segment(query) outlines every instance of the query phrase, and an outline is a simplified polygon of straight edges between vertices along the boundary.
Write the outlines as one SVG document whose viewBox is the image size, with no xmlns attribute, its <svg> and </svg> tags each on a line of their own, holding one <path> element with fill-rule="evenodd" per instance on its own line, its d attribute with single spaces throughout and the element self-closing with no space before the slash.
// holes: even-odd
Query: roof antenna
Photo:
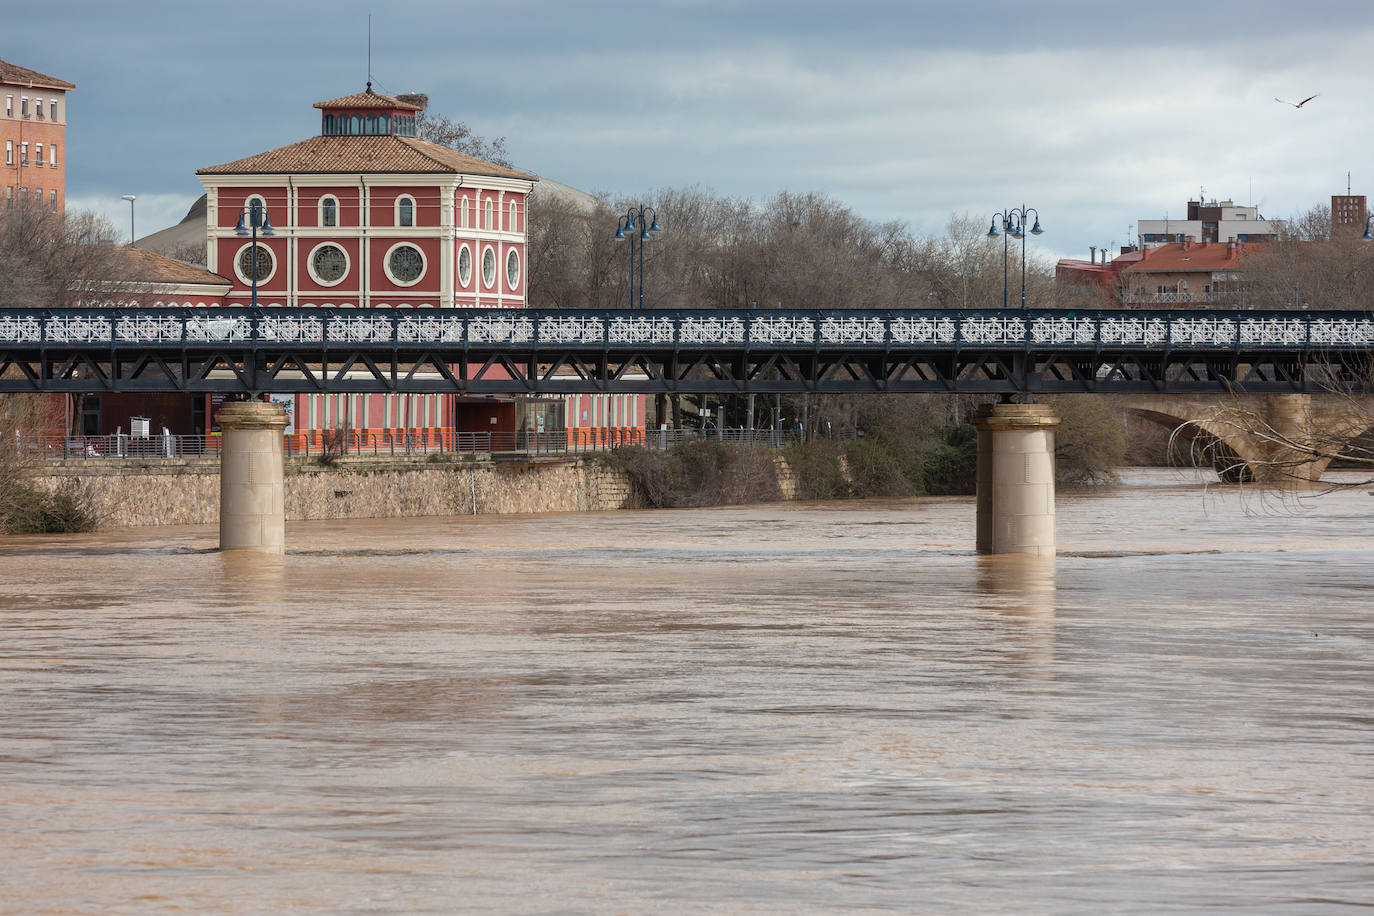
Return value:
<svg viewBox="0 0 1374 916">
<path fill-rule="evenodd" d="M 371 50 L 371 26 L 372 14 L 368 13 L 368 26 L 367 35 L 368 39 L 367 46 L 367 82 L 366 91 L 371 94 L 372 90 Z"/>
</svg>

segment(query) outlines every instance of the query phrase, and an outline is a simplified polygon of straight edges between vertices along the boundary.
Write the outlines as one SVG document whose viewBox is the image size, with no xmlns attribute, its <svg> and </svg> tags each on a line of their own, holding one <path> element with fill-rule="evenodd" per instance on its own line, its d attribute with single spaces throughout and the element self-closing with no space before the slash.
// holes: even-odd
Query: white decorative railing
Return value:
<svg viewBox="0 0 1374 916">
<path fill-rule="evenodd" d="M 605 323 L 603 318 L 597 317 L 569 316 L 548 316 L 540 319 L 538 323 L 538 334 L 540 343 L 578 344 L 588 344 L 601 343 L 605 338 Z"/>
<path fill-rule="evenodd" d="M 1237 321 L 1227 318 L 1176 318 L 1170 322 L 1170 341 L 1176 346 L 1229 346 L 1235 344 L 1237 332 Z"/>
<path fill-rule="evenodd" d="M 820 338 L 823 343 L 836 344 L 848 344 L 853 343 L 882 345 L 886 339 L 886 331 L 883 320 L 878 318 L 839 318 L 827 317 L 820 322 Z"/>
<path fill-rule="evenodd" d="M 1031 326 L 1031 339 L 1036 343 L 1061 344 L 1091 344 L 1096 336 L 1098 324 L 1095 320 L 1089 318 L 1069 317 L 1040 317 L 1033 320 Z"/>
<path fill-rule="evenodd" d="M 719 344 L 726 345 L 743 343 L 745 334 L 745 325 L 741 319 L 733 317 L 726 318 L 714 317 L 700 318 L 688 317 L 680 320 L 678 342 L 686 344 Z"/>
<path fill-rule="evenodd" d="M 815 340 L 815 324 L 810 318 L 790 316 L 770 317 L 752 318 L 749 324 L 749 340 L 755 344 L 812 344 Z"/>
<path fill-rule="evenodd" d="M 900 317 L 889 321 L 889 332 L 894 343 L 911 344 L 917 343 L 926 344 L 941 344 L 952 343 L 957 339 L 958 325 L 951 317 L 918 317 L 914 318 Z"/>
<path fill-rule="evenodd" d="M 1109 317 L 1100 321 L 1100 340 L 1105 345 L 1135 345 L 1152 346 L 1160 344 L 1168 339 L 1168 324 L 1164 319 L 1131 317 L 1127 318 Z"/>
<path fill-rule="evenodd" d="M 658 314 L 533 311 L 431 310 L 320 311 L 270 308 L 255 315 L 245 310 L 88 310 L 54 314 L 13 309 L 0 311 L 0 347 L 65 344 L 91 347 L 170 344 L 200 346 L 247 343 L 353 346 L 571 346 L 737 347 L 806 346 L 857 348 L 973 346 L 1027 348 L 1041 347 L 1102 348 L 1374 348 L 1374 317 L 1357 313 L 1111 312 L 900 312 L 878 313 L 831 311 L 749 313 L 667 312 Z"/>
<path fill-rule="evenodd" d="M 963 320 L 960 325 L 960 336 L 964 342 L 982 344 L 997 344 L 1020 343 L 1025 342 L 1026 328 L 1025 321 L 1020 318 L 995 316 L 993 317 L 970 317 Z"/>
</svg>

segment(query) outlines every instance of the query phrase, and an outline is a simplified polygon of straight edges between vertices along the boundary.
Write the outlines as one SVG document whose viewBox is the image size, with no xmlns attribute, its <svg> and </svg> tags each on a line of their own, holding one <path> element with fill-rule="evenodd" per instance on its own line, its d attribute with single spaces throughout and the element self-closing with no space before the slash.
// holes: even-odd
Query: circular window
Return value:
<svg viewBox="0 0 1374 916">
<path fill-rule="evenodd" d="M 472 267 L 472 260 L 469 248 L 464 246 L 459 249 L 458 256 L 458 274 L 459 286 L 467 287 L 471 279 Z"/>
<path fill-rule="evenodd" d="M 506 274 L 509 288 L 517 288 L 520 277 L 520 263 L 518 254 L 515 249 L 511 249 L 508 253 L 506 261 Z"/>
<path fill-rule="evenodd" d="M 403 243 L 393 247 L 388 254 L 385 263 L 386 273 L 391 280 L 399 285 L 408 286 L 418 282 L 425 270 L 425 261 L 422 252 L 415 246 Z"/>
<path fill-rule="evenodd" d="M 333 244 L 322 244 L 315 248 L 310 257 L 309 264 L 311 275 L 318 282 L 324 285 L 334 285 L 341 281 L 348 271 L 348 257 L 343 249 Z"/>
<path fill-rule="evenodd" d="M 250 283 L 254 281 L 263 282 L 271 276 L 275 267 L 273 257 L 269 249 L 262 245 L 248 244 L 241 249 L 236 263 L 237 271 L 244 281 Z"/>
<path fill-rule="evenodd" d="M 494 284 L 496 275 L 496 262 L 494 252 L 489 246 L 483 253 L 482 266 L 482 277 L 484 285 L 489 288 Z"/>
</svg>

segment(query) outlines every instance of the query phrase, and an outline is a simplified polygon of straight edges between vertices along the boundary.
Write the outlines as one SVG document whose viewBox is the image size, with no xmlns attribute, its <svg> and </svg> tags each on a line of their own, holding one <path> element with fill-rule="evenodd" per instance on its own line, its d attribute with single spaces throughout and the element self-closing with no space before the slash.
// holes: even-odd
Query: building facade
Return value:
<svg viewBox="0 0 1374 916">
<path fill-rule="evenodd" d="M 0 185 L 4 207 L 29 206 L 42 207 L 56 213 L 65 212 L 65 169 L 66 155 L 65 128 L 67 121 L 67 92 L 76 88 L 74 84 L 0 59 L 0 146 L 4 147 L 3 176 Z"/>
<path fill-rule="evenodd" d="M 1263 219 L 1256 207 L 1237 205 L 1230 200 L 1204 202 L 1200 200 L 1189 200 L 1186 205 L 1186 219 L 1137 219 L 1138 246 L 1143 249 L 1186 242 L 1205 243 L 1245 243 L 1275 241 L 1279 230 L 1275 221 Z"/>
<path fill-rule="evenodd" d="M 369 90 L 316 104 L 321 123 L 318 135 L 281 148 L 197 171 L 206 191 L 208 268 L 233 282 L 224 305 L 250 305 L 254 280 L 260 306 L 359 308 L 523 308 L 526 304 L 527 199 L 537 180 L 533 175 L 475 158 L 416 137 L 419 106 Z M 296 430 L 484 430 L 543 427 L 556 421 L 542 404 L 510 404 L 509 399 L 467 398 L 454 395 L 356 395 L 295 395 L 289 405 Z M 255 246 L 245 234 L 259 213 L 262 231 Z"/>
</svg>

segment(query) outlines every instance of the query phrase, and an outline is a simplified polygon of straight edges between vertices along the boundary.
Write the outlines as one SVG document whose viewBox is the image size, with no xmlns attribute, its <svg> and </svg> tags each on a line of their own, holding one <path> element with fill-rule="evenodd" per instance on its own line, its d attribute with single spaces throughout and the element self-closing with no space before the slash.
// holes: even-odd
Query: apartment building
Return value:
<svg viewBox="0 0 1374 916">
<path fill-rule="evenodd" d="M 11 208 L 22 206 L 42 207 L 58 214 L 65 211 L 65 129 L 67 121 L 67 93 L 75 88 L 75 84 L 0 59 L 0 143 L 4 149 L 3 170 L 0 174 L 0 207 Z"/>
</svg>

